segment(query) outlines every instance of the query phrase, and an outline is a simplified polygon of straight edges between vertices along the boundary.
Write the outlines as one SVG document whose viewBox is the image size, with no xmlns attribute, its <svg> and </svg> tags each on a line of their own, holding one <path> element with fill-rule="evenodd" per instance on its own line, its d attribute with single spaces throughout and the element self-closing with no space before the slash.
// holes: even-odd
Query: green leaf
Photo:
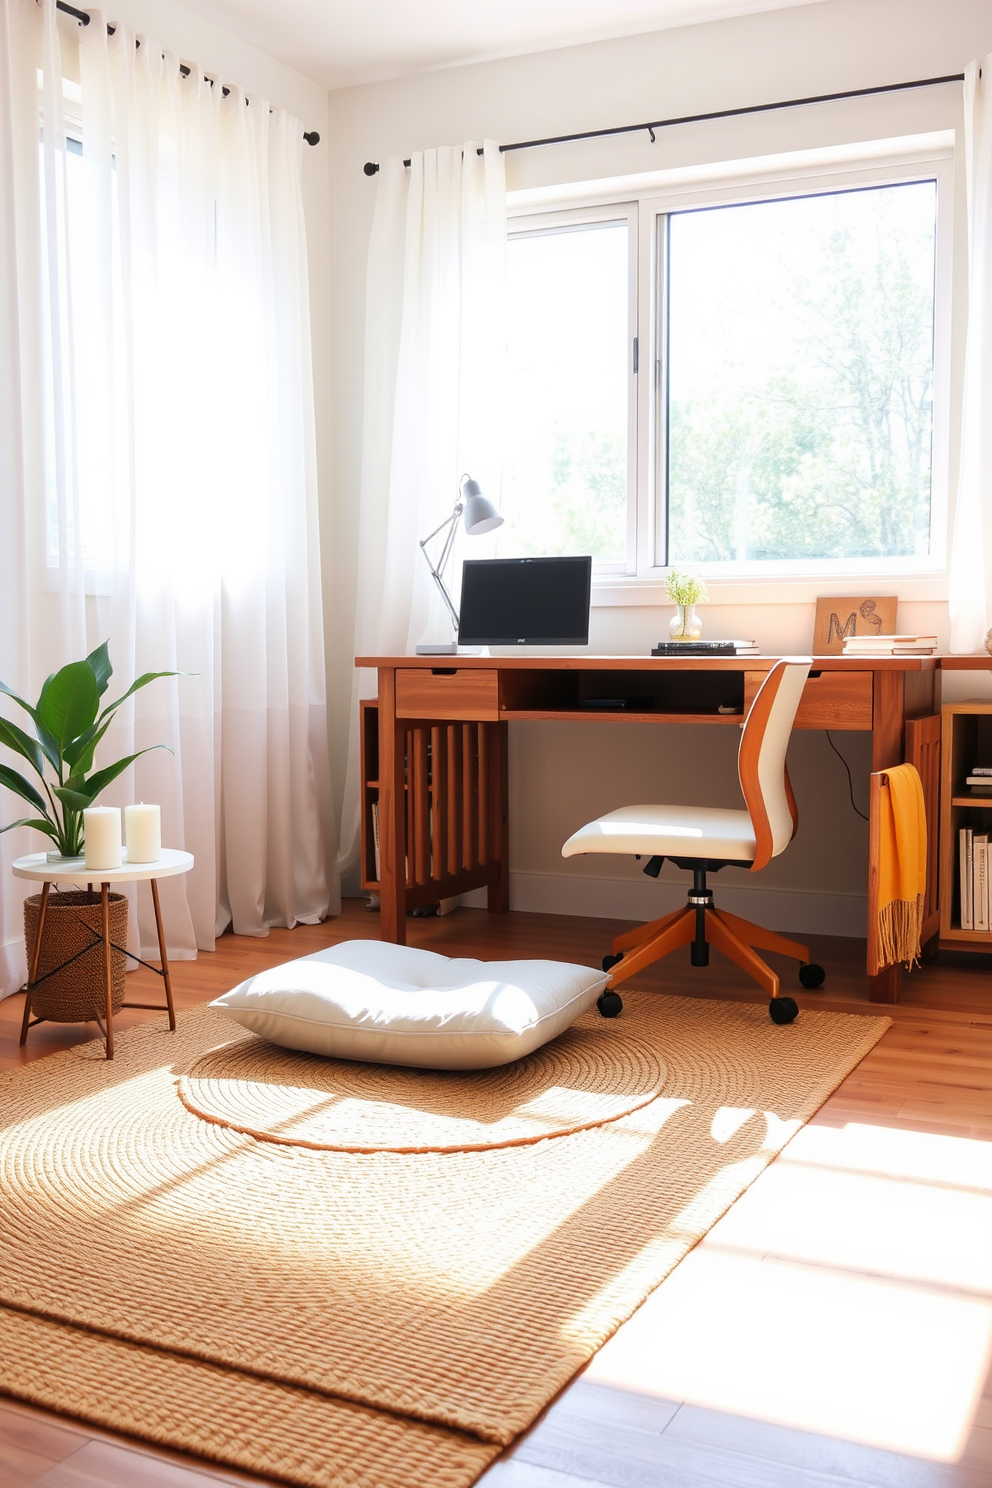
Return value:
<svg viewBox="0 0 992 1488">
<path fill-rule="evenodd" d="M 65 746 L 90 728 L 96 718 L 99 704 L 99 696 L 96 675 L 87 661 L 68 664 L 46 682 L 39 699 L 38 708 L 43 726 L 57 743 L 60 753 L 64 753 Z"/>
<path fill-rule="evenodd" d="M 25 711 L 31 716 L 36 728 L 42 751 L 57 773 L 60 764 L 59 749 L 58 743 L 45 728 L 37 708 L 28 703 L 0 681 L 0 692 L 9 696 Z"/>
<path fill-rule="evenodd" d="M 42 832 L 57 843 L 58 839 L 56 828 L 49 821 L 24 818 L 20 819 L 0 828 L 0 835 L 19 826 L 28 826 Z"/>
<path fill-rule="evenodd" d="M 99 697 L 104 695 L 113 672 L 109 656 L 109 642 L 105 641 L 86 658 L 87 663 L 91 666 L 96 679 Z"/>
<path fill-rule="evenodd" d="M 48 804 L 37 790 L 17 772 L 0 763 L 0 783 L 45 814 L 48 810 Z"/>
<path fill-rule="evenodd" d="M 95 750 L 113 721 L 112 716 L 102 723 L 97 722 L 64 750 L 64 758 L 73 775 L 84 776 L 92 767 Z"/>
<path fill-rule="evenodd" d="M 161 678 L 178 676 L 193 675 L 188 673 L 173 671 L 147 673 L 138 678 L 122 696 L 106 708 L 99 718 L 101 722 L 116 711 L 124 701 L 138 690 L 155 680 Z"/>
<path fill-rule="evenodd" d="M 165 745 L 156 745 L 139 751 L 108 766 L 92 775 L 77 790 L 66 787 L 54 787 L 54 794 L 66 805 L 75 811 L 82 811 L 90 806 L 101 791 L 115 779 L 139 757 L 153 749 L 169 748 Z"/>
<path fill-rule="evenodd" d="M 41 750 L 38 743 L 16 725 L 0 717 L 0 742 L 29 761 L 38 775 L 43 776 L 43 764 Z"/>
<path fill-rule="evenodd" d="M 36 710 L 4 683 L 0 680 L 0 692 L 9 696 L 23 709 L 27 712 L 34 718 L 36 715 Z"/>
</svg>

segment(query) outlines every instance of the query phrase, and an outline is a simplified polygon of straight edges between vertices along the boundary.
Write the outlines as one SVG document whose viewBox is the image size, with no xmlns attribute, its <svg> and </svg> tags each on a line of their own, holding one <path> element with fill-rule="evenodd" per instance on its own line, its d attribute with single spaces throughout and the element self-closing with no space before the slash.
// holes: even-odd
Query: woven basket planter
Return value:
<svg viewBox="0 0 992 1488">
<path fill-rule="evenodd" d="M 102 938 L 102 907 L 99 895 L 80 891 L 49 893 L 37 974 L 38 983 L 31 993 L 31 1012 L 35 1017 L 51 1021 L 69 1023 L 88 1021 L 107 1015 L 104 949 Z M 125 894 L 109 893 L 110 940 L 116 946 L 127 944 L 128 906 Z M 115 1014 L 124 1003 L 126 958 L 122 951 L 111 949 L 112 1006 Z M 30 970 L 42 897 L 39 893 L 24 900 L 25 942 Z"/>
</svg>

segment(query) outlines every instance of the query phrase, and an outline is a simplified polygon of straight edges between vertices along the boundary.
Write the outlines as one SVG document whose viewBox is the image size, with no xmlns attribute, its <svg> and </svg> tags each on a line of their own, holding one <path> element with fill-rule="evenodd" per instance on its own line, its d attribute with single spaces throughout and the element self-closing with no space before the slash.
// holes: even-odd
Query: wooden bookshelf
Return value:
<svg viewBox="0 0 992 1488">
<path fill-rule="evenodd" d="M 992 799 L 972 796 L 965 784 L 966 777 L 976 765 L 992 766 L 992 701 L 968 700 L 945 705 L 942 709 L 940 848 L 940 948 L 992 953 L 992 932 L 962 929 L 961 922 L 960 882 L 958 851 L 959 830 L 964 826 L 992 833 Z"/>
</svg>

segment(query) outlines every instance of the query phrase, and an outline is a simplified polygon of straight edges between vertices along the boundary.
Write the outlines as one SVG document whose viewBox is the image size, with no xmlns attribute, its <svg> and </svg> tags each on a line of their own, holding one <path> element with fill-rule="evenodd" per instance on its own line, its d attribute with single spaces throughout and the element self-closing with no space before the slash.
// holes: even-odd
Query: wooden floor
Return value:
<svg viewBox="0 0 992 1488">
<path fill-rule="evenodd" d="M 810 1123 L 536 1423 L 480 1481 L 484 1488 L 928 1488 L 990 1488 L 992 1466 L 992 963 L 947 957 L 906 977 L 902 1004 L 883 1010 L 868 1004 L 862 942 L 820 939 L 812 952 L 829 970 L 823 993 L 795 993 L 801 1006 L 893 1014 L 895 1025 Z M 241 1484 L 259 1481 L 0 1399 L 0 1485 L 4 1488 L 205 1488 L 205 1481 Z M 411 943 L 452 954 L 555 957 L 597 964 L 617 923 L 526 914 L 498 917 L 463 908 L 444 920 L 409 920 Z M 173 969 L 178 1002 L 187 1005 L 210 998 L 261 968 L 348 938 L 378 936 L 378 919 L 353 900 L 339 919 L 258 940 L 226 936 L 215 953 Z M 718 955 L 709 969 L 692 969 L 685 951 L 638 977 L 636 984 L 696 996 L 752 999 L 755 989 Z M 17 1044 L 22 998 L 0 1002 L 0 1068 L 9 1068 L 92 1035 L 88 1028 L 40 1025 L 24 1051 Z M 153 1000 L 159 980 L 143 970 L 129 978 L 129 997 Z M 152 1016 L 122 1013 L 118 1027 Z"/>
</svg>

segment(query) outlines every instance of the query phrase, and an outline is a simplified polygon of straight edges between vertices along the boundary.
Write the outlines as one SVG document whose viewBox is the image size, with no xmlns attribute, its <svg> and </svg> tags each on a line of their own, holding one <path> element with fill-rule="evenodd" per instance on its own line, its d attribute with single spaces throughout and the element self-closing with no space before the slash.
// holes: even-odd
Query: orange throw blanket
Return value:
<svg viewBox="0 0 992 1488">
<path fill-rule="evenodd" d="M 909 968 L 919 958 L 926 882 L 927 836 L 924 797 L 919 774 L 912 765 L 906 764 L 885 771 L 888 785 L 883 784 L 879 794 L 878 849 L 878 918 L 874 975 L 885 966 L 901 962 Z"/>
</svg>

